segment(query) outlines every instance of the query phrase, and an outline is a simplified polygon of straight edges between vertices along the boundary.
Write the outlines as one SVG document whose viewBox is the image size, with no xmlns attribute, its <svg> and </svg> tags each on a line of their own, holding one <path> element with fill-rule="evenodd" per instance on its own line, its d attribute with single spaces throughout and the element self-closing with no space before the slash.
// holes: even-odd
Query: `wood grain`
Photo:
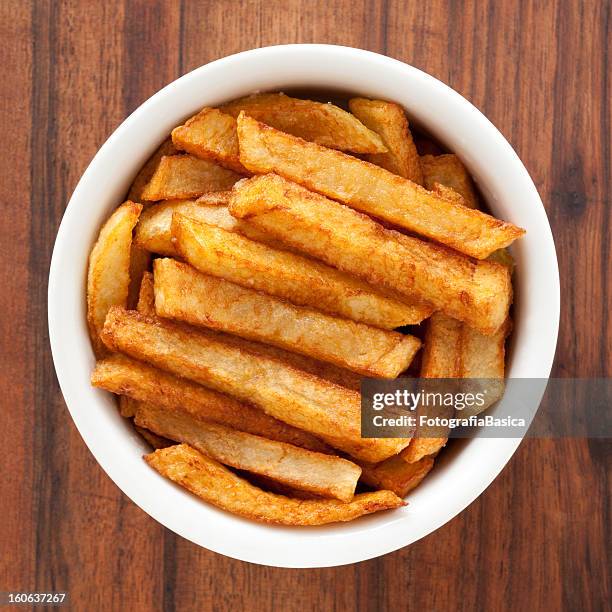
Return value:
<svg viewBox="0 0 612 612">
<path fill-rule="evenodd" d="M 71 192 L 95 152 L 123 118 L 165 83 L 210 60 L 251 47 L 293 42 L 327 42 L 371 49 L 413 64 L 451 85 L 487 114 L 518 151 L 542 195 L 555 235 L 562 280 L 562 319 L 555 373 L 562 376 L 611 376 L 612 369 L 610 206 L 610 2 L 483 1 L 408 3 L 391 0 L 197 2 L 5 0 L 0 3 L 0 58 L 5 69 L 0 92 L 0 120 L 5 143 L 0 188 L 2 199 L 0 290 L 0 377 L 2 438 L 5 446 L 0 507 L 0 589 L 69 590 L 74 609 L 253 610 L 603 610 L 610 604 L 607 545 L 609 541 L 609 443 L 595 440 L 528 440 L 490 488 L 456 519 L 422 541 L 380 559 L 340 568 L 302 571 L 267 568 L 234 561 L 201 549 L 165 530 L 132 504 L 98 468 L 68 417 L 53 371 L 46 321 L 47 272 L 56 231 Z"/>
</svg>

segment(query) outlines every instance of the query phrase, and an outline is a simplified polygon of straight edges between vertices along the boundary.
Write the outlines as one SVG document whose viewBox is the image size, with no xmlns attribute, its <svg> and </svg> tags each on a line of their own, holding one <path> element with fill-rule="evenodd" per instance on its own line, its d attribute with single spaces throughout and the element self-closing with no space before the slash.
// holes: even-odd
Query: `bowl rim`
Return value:
<svg viewBox="0 0 612 612">
<path fill-rule="evenodd" d="M 122 149 L 120 144 L 137 131 L 139 122 L 163 115 L 162 110 L 184 90 L 197 83 L 201 86 L 212 73 L 228 72 L 255 65 L 311 67 L 316 71 L 320 61 L 325 60 L 389 73 L 389 78 L 404 77 L 413 84 L 419 84 L 439 97 L 441 104 L 463 114 L 463 118 L 486 133 L 487 144 L 509 165 L 508 173 L 519 185 L 529 203 L 529 218 L 537 226 L 539 266 L 547 272 L 546 293 L 539 293 L 536 284 L 530 287 L 538 296 L 547 295 L 546 316 L 527 314 L 527 333 L 540 331 L 541 344 L 535 345 L 537 356 L 515 371 L 523 377 L 549 378 L 558 335 L 560 299 L 559 274 L 554 241 L 543 204 L 526 169 L 511 146 L 497 129 L 480 111 L 453 89 L 421 70 L 395 59 L 369 51 L 336 45 L 297 44 L 265 47 L 245 51 L 219 59 L 195 69 L 169 84 L 148 99 L 123 121 L 97 152 L 79 180 L 62 218 L 53 250 L 48 283 L 48 316 L 51 350 L 60 387 L 70 414 L 81 436 L 101 467 L 126 495 L 153 518 L 179 535 L 210 550 L 241 560 L 280 567 L 325 567 L 357 562 L 379 556 L 409 545 L 450 521 L 479 496 L 499 474 L 517 449 L 522 438 L 496 439 L 477 438 L 470 441 L 474 453 L 488 457 L 486 464 L 463 476 L 456 473 L 451 487 L 456 495 L 444 508 L 429 507 L 426 521 L 409 506 L 383 517 L 365 517 L 357 522 L 318 528 L 296 528 L 274 527 L 253 523 L 211 507 L 150 470 L 141 460 L 138 465 L 129 454 L 144 447 L 134 434 L 126 433 L 126 444 L 109 445 L 99 434 L 99 427 L 125 428 L 114 415 L 107 414 L 108 394 L 90 387 L 88 378 L 82 380 L 74 375 L 75 356 L 83 355 L 83 337 L 82 304 L 64 297 L 72 293 L 76 271 L 69 280 L 63 272 L 70 266 L 71 250 L 70 238 L 84 215 L 83 207 L 102 179 L 112 177 L 110 169 L 124 163 L 139 167 L 153 149 L 154 135 L 149 138 L 140 160 L 133 161 Z M 106 214 L 100 205 L 97 215 L 89 215 L 87 236 L 97 234 L 99 223 Z M 423 491 L 416 490 L 414 498 L 425 504 Z M 406 526 L 415 517 L 424 524 Z M 91 354 L 86 365 L 88 369 L 93 362 Z"/>
</svg>

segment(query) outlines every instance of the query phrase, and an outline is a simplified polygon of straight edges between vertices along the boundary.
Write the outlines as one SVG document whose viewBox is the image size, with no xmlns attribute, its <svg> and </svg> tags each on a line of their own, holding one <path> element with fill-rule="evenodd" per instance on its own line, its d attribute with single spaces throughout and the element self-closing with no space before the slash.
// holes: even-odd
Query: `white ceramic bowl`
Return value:
<svg viewBox="0 0 612 612">
<path fill-rule="evenodd" d="M 316 567 L 340 565 L 372 558 L 406 546 L 445 524 L 481 494 L 506 465 L 521 439 L 473 439 L 453 446 L 425 482 L 411 494 L 406 508 L 374 515 L 349 523 L 316 528 L 289 528 L 257 524 L 215 509 L 161 477 L 141 460 L 146 446 L 119 415 L 111 394 L 90 387 L 89 380 L 94 361 L 85 322 L 85 285 L 87 257 L 102 222 L 122 200 L 136 172 L 170 130 L 205 105 L 213 106 L 251 92 L 295 88 L 338 89 L 365 96 L 384 98 L 403 104 L 413 122 L 421 126 L 463 159 L 474 177 L 494 214 L 527 229 L 527 233 L 512 250 L 516 260 L 516 318 L 508 373 L 510 377 L 548 378 L 555 352 L 559 315 L 559 276 L 554 243 L 543 205 L 526 169 L 504 137 L 475 107 L 446 85 L 407 64 L 363 50 L 327 45 L 290 45 L 258 49 L 227 57 L 194 70 L 158 92 L 124 121 L 101 148 L 81 178 L 68 205 L 57 236 L 50 271 L 48 305 L 50 339 L 57 374 L 64 398 L 79 432 L 100 465 L 125 494 L 153 518 L 180 535 L 208 549 L 248 562 L 287 567 Z"/>
</svg>

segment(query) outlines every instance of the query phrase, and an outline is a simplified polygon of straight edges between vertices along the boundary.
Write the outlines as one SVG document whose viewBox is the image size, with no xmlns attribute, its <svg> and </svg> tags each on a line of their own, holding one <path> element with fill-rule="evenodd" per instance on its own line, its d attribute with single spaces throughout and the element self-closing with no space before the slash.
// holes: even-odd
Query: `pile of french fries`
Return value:
<svg viewBox="0 0 612 612">
<path fill-rule="evenodd" d="M 257 94 L 217 108 L 206 108 L 173 131 L 136 176 L 127 199 L 105 222 L 90 255 L 87 288 L 88 325 L 97 360 L 91 384 L 116 394 L 120 411 L 155 450 L 144 458 L 159 473 L 220 508 L 259 521 L 289 525 L 319 525 L 403 506 L 403 498 L 425 478 L 448 438 L 367 439 L 360 436 L 360 380 L 362 376 L 390 379 L 403 376 L 498 379 L 499 384 L 488 405 L 503 394 L 505 340 L 510 330 L 512 259 L 505 248 L 525 232 L 479 210 L 479 199 L 465 167 L 454 154 L 419 155 L 402 108 L 390 102 L 357 98 L 348 102 L 349 112 L 333 105 L 276 94 Z"/>
</svg>

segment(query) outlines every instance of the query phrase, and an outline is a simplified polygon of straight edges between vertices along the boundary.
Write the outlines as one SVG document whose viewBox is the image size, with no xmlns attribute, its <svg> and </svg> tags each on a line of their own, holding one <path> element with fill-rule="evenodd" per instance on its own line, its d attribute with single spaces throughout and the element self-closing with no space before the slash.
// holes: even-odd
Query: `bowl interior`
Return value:
<svg viewBox="0 0 612 612">
<path fill-rule="evenodd" d="M 106 142 L 83 175 L 66 210 L 55 245 L 49 280 L 49 324 L 52 349 L 60 386 L 77 428 L 101 466 L 127 495 L 154 518 L 177 533 L 209 549 L 250 562 L 289 567 L 308 567 L 338 565 L 367 559 L 403 547 L 443 525 L 477 497 L 500 472 L 521 440 L 477 438 L 452 444 L 429 477 L 408 498 L 407 508 L 367 517 L 352 523 L 315 528 L 289 528 L 254 524 L 207 505 L 155 473 L 140 459 L 148 448 L 119 415 L 111 395 L 90 387 L 89 378 L 94 362 L 85 324 L 85 285 L 87 257 L 102 222 L 120 202 L 139 168 L 171 129 L 206 105 L 212 106 L 255 91 L 299 89 L 336 90 L 392 100 L 404 106 L 411 121 L 460 156 L 472 174 L 492 213 L 527 229 L 527 235 L 512 248 L 516 263 L 515 323 L 508 369 L 508 377 L 548 377 L 556 344 L 559 310 L 558 270 L 552 236 L 541 201 L 527 172 L 508 143 L 488 120 L 456 92 L 417 69 L 379 55 L 349 48 L 320 45 L 294 45 L 260 49 L 235 55 L 201 67 L 164 88 L 133 113 Z"/>
</svg>

